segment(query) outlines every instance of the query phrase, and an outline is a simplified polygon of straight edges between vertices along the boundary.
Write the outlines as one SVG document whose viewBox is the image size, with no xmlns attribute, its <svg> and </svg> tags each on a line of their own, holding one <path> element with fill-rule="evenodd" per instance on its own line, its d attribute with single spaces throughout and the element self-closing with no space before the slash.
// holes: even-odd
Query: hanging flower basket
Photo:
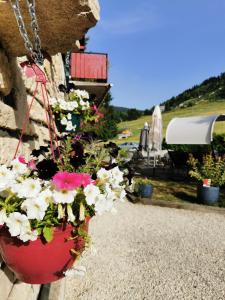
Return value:
<svg viewBox="0 0 225 300">
<path fill-rule="evenodd" d="M 48 243 L 39 236 L 37 240 L 24 243 L 16 237 L 12 237 L 9 232 L 5 227 L 0 230 L 0 242 L 1 256 L 7 265 L 20 281 L 31 284 L 46 284 L 55 281 L 64 277 L 64 272 L 70 268 L 71 268 L 75 261 L 76 257 L 76 253 L 81 253 L 85 246 L 85 240 L 81 237 L 72 239 L 74 227 L 69 224 L 65 226 L 54 228 L 54 239 Z M 84 230 L 88 232 L 88 224 L 89 220 L 88 219 L 84 225 Z"/>
<path fill-rule="evenodd" d="M 119 167 L 120 156 L 117 163 L 110 150 L 101 145 L 97 148 L 95 144 L 78 136 L 73 137 L 68 136 L 59 144 L 55 128 L 52 111 L 49 105 L 46 87 L 46 78 L 43 72 L 35 65 L 25 63 L 26 69 L 32 69 L 36 76 L 36 89 L 26 115 L 18 144 L 13 159 L 9 165 L 0 165 L 0 254 L 9 267 L 21 281 L 33 284 L 45 284 L 62 278 L 65 271 L 71 267 L 76 259 L 88 244 L 90 238 L 88 234 L 88 218 L 108 212 L 115 212 L 114 203 L 117 199 L 123 201 L 126 195 L 125 188 L 127 183 L 124 174 Z M 32 160 L 26 161 L 23 156 L 16 157 L 29 120 L 29 116 L 38 86 L 41 85 L 50 141 L 49 147 L 41 146 L 39 150 L 32 150 Z M 72 114 L 80 115 L 82 121 L 91 122 L 100 117 L 98 111 L 90 107 L 87 93 L 83 91 L 76 91 L 68 101 L 61 100 L 52 105 L 55 114 L 60 114 L 62 125 L 66 125 L 66 130 L 76 129 L 72 122 Z"/>
<path fill-rule="evenodd" d="M 57 129 L 58 127 L 59 132 L 68 132 L 73 133 L 79 131 L 81 122 L 82 120 L 82 124 L 94 124 L 98 122 L 103 116 L 103 115 L 98 109 L 95 105 L 92 106 L 89 100 L 89 94 L 84 90 L 72 90 L 67 94 L 65 94 L 63 99 L 59 99 L 51 98 L 50 103 L 52 110 L 55 116 L 56 123 Z"/>
<path fill-rule="evenodd" d="M 73 263 L 89 243 L 88 224 L 90 217 L 114 210 L 114 200 L 123 200 L 126 195 L 124 188 L 124 177 L 118 166 L 108 170 L 98 167 L 93 181 L 91 173 L 53 170 L 52 164 L 44 166 L 45 160 L 41 161 L 41 166 L 34 161 L 26 162 L 23 156 L 13 160 L 10 166 L 0 165 L 0 254 L 5 262 L 21 281 L 32 284 L 46 284 L 62 278 L 67 270 L 72 267 Z M 41 171 L 39 167 L 44 168 L 45 172 Z M 51 178 L 45 178 L 47 173 Z"/>
</svg>

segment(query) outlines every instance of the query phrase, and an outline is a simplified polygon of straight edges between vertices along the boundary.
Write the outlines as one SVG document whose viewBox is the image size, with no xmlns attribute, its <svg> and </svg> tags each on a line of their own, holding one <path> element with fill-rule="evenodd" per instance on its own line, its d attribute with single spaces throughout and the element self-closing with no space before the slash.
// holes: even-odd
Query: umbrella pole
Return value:
<svg viewBox="0 0 225 300">
<path fill-rule="evenodd" d="M 156 157 L 154 149 L 153 152 L 153 177 L 155 177 L 155 173 L 156 161 Z"/>
</svg>

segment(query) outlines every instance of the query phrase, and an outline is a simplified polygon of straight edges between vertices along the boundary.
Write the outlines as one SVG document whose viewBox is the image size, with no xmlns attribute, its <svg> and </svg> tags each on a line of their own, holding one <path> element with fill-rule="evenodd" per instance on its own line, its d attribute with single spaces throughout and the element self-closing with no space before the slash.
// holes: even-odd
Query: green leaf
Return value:
<svg viewBox="0 0 225 300">
<path fill-rule="evenodd" d="M 51 227 L 44 227 L 43 231 L 43 235 L 45 239 L 47 242 L 51 242 L 53 238 L 53 228 Z"/>
<path fill-rule="evenodd" d="M 38 228 L 36 229 L 38 233 L 39 236 L 42 232 L 42 228 Z"/>
</svg>

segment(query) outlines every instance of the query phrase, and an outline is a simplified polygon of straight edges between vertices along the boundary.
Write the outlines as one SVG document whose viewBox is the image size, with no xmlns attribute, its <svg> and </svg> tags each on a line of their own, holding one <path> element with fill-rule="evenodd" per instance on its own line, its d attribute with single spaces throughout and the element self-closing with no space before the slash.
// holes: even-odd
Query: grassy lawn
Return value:
<svg viewBox="0 0 225 300">
<path fill-rule="evenodd" d="M 154 190 L 152 198 L 154 200 L 162 200 L 180 202 L 186 201 L 189 202 L 196 202 L 196 185 L 193 183 L 181 182 L 177 182 L 169 180 L 152 179 L 152 183 Z"/>
<path fill-rule="evenodd" d="M 171 119 L 175 117 L 184 117 L 200 115 L 206 115 L 221 114 L 225 113 L 225 101 L 210 102 L 206 101 L 203 101 L 192 107 L 186 108 L 178 108 L 170 112 L 162 113 L 163 121 L 163 133 L 165 137 L 165 135 L 167 126 Z M 151 116 L 144 116 L 136 120 L 132 121 L 122 122 L 118 126 L 120 130 L 126 128 L 130 130 L 134 135 L 125 140 L 121 140 L 115 139 L 114 141 L 118 143 L 123 143 L 123 141 L 132 141 L 136 142 L 139 141 L 140 130 L 142 129 L 145 122 L 151 122 Z M 217 122 L 215 128 L 214 132 L 219 133 L 225 133 L 225 126 L 224 122 Z"/>
<path fill-rule="evenodd" d="M 152 200 L 161 200 L 179 203 L 185 202 L 192 203 L 197 203 L 196 192 L 196 184 L 197 183 L 185 181 L 187 182 L 177 182 L 169 180 L 153 179 L 152 180 L 152 184 L 154 189 L 153 192 Z M 225 190 L 223 189 L 222 188 L 220 195 L 220 201 L 219 206 L 221 206 L 225 207 Z"/>
</svg>

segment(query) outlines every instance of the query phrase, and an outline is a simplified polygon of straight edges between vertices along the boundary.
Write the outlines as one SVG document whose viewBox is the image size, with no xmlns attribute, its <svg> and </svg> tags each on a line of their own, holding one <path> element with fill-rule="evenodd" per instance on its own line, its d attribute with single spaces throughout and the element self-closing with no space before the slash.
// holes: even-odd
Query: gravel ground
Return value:
<svg viewBox="0 0 225 300">
<path fill-rule="evenodd" d="M 136 204 L 124 203 L 119 205 L 117 215 L 108 214 L 92 220 L 90 226 L 90 231 L 96 252 L 90 250 L 85 254 L 78 265 L 86 266 L 87 270 L 85 277 L 77 277 L 68 279 L 66 283 L 66 300 L 111 300 L 116 299 L 125 300 L 130 299 L 134 300 L 145 299 L 151 300 L 160 299 L 166 300 L 173 299 L 205 299 L 225 299 L 225 216 L 211 213 L 212 214 L 181 210 L 148 206 Z"/>
</svg>

